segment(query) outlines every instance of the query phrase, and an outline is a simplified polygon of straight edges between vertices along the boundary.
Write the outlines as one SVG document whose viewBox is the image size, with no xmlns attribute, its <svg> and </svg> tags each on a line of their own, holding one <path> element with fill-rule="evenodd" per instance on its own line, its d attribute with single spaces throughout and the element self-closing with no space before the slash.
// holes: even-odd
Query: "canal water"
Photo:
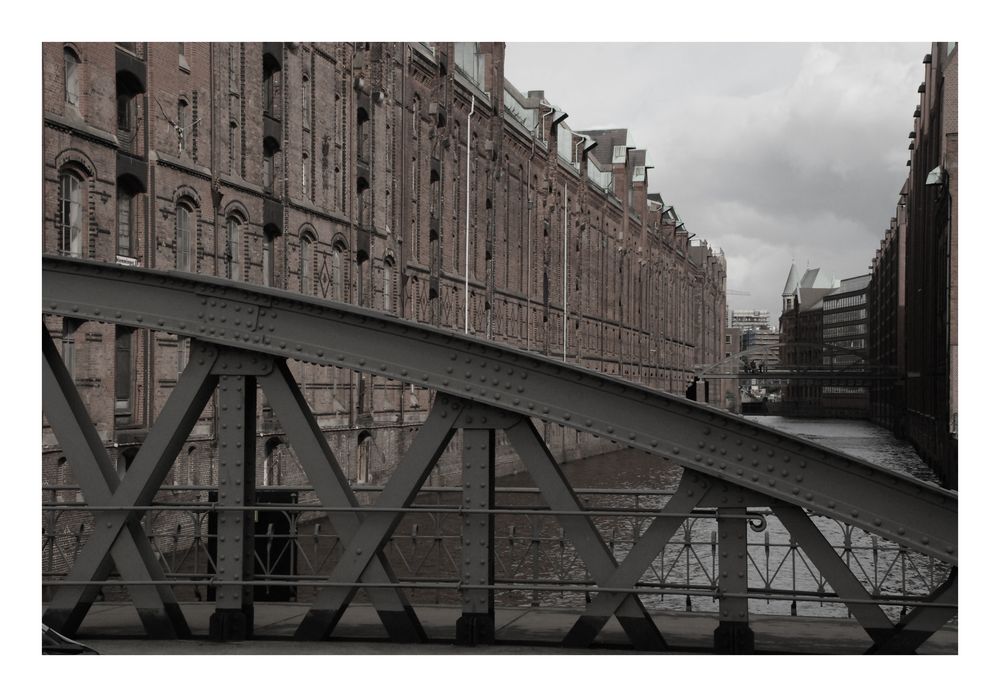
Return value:
<svg viewBox="0 0 1000 697">
<path fill-rule="evenodd" d="M 766 515 L 766 528 L 758 532 L 748 527 L 749 563 L 748 576 L 750 592 L 772 597 L 750 599 L 751 614 L 848 617 L 844 606 L 830 601 L 831 588 L 774 517 Z M 822 517 L 812 518 L 869 592 L 883 599 L 929 592 L 947 576 L 948 567 L 846 524 Z M 645 594 L 642 601 L 650 608 L 715 612 L 718 606 L 710 591 L 715 584 L 718 565 L 715 519 L 688 519 L 641 580 L 670 592 Z M 644 453 L 627 450 L 571 462 L 562 469 L 575 490 L 587 492 L 606 488 L 635 490 L 627 495 L 581 493 L 581 502 L 587 508 L 657 510 L 669 499 L 667 493 L 637 493 L 644 491 L 672 492 L 681 477 L 681 468 Z M 881 428 L 863 420 L 799 419 L 776 416 L 751 416 L 746 418 L 922 480 L 937 483 L 934 473 L 919 459 L 912 447 Z M 516 566 L 516 539 L 529 533 L 538 542 L 523 547 L 524 557 L 514 577 L 523 577 L 530 567 L 533 577 L 552 577 L 564 582 L 587 577 L 585 568 L 573 552 L 556 518 L 523 517 L 510 533 L 511 565 Z M 649 517 L 612 515 L 595 517 L 595 526 L 620 562 L 653 518 Z M 509 594 L 512 604 L 573 605 L 587 599 L 584 594 L 533 591 L 530 595 Z M 525 472 L 498 479 L 497 487 L 527 487 L 533 484 Z M 905 604 L 884 604 L 886 613 L 897 618 Z M 531 498 L 504 498 L 504 504 L 529 505 Z M 773 599 L 775 594 L 795 594 L 798 601 Z M 502 549 L 503 525 L 498 517 L 498 549 Z M 498 567 L 496 576 L 501 577 L 504 570 Z"/>
</svg>

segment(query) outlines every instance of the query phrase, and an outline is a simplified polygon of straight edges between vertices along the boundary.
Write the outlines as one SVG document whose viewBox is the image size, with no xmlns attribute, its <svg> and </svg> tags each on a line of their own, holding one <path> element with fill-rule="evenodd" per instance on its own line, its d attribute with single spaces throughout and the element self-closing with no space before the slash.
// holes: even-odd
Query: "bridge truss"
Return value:
<svg viewBox="0 0 1000 697">
<path fill-rule="evenodd" d="M 95 526 L 45 611 L 44 622 L 64 633 L 75 633 L 114 568 L 128 589 L 148 635 L 179 638 L 191 633 L 173 590 L 140 523 L 193 426 L 214 393 L 218 404 L 218 565 L 211 582 L 216 594 L 210 633 L 218 640 L 253 636 L 253 512 L 257 386 L 265 393 L 321 504 L 344 542 L 344 550 L 294 636 L 315 641 L 329 637 L 361 588 L 394 641 L 426 641 L 425 633 L 387 557 L 386 546 L 452 437 L 463 433 L 460 593 L 462 608 L 455 635 L 461 643 L 490 642 L 494 636 L 496 529 L 495 455 L 498 433 L 506 435 L 586 569 L 591 600 L 563 641 L 566 646 L 589 646 L 612 616 L 616 617 L 636 649 L 663 650 L 668 647 L 643 602 L 641 576 L 688 517 L 709 510 L 718 521 L 718 574 L 713 592 L 718 601 L 717 651 L 752 650 L 747 573 L 747 525 L 759 507 L 773 512 L 871 638 L 873 652 L 911 652 L 957 613 L 957 494 L 709 407 L 537 355 L 358 308 L 223 280 L 43 256 L 43 314 L 163 331 L 193 338 L 190 361 L 127 472 L 117 473 L 48 332 L 43 328 L 43 408 L 72 468 Z M 360 505 L 287 364 L 289 359 L 338 366 L 431 388 L 437 394 L 428 416 L 373 505 Z M 685 468 L 679 486 L 622 560 L 615 557 L 538 431 L 536 419 L 611 439 Z M 811 513 L 855 527 L 951 566 L 951 573 L 901 620 L 893 621 L 807 514 Z"/>
</svg>

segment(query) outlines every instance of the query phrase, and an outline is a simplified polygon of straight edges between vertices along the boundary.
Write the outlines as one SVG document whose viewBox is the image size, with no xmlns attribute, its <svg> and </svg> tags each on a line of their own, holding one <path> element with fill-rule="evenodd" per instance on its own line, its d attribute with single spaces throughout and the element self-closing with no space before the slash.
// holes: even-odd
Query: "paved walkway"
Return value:
<svg viewBox="0 0 1000 697">
<path fill-rule="evenodd" d="M 402 645 L 389 642 L 374 610 L 367 605 L 353 604 L 343 616 L 330 641 L 298 642 L 291 637 L 308 608 L 308 604 L 255 604 L 255 637 L 253 641 L 221 643 L 208 641 L 208 624 L 215 605 L 206 602 L 181 604 L 195 639 L 180 641 L 147 640 L 137 614 L 132 605 L 119 603 L 95 603 L 82 625 L 76 638 L 104 654 L 537 654 L 634 653 L 619 623 L 612 617 L 593 648 L 585 650 L 565 649 L 558 645 L 579 614 L 573 610 L 553 608 L 497 609 L 496 614 L 496 646 L 461 647 L 453 644 L 455 623 L 460 613 L 459 608 L 436 606 L 415 606 L 415 610 L 431 641 L 420 645 Z M 751 624 L 758 653 L 860 654 L 871 645 L 866 634 L 854 620 L 771 616 L 753 616 Z M 711 652 L 717 618 L 714 614 L 659 612 L 651 613 L 673 652 Z M 921 647 L 921 654 L 958 654 L 958 627 L 945 626 Z"/>
</svg>

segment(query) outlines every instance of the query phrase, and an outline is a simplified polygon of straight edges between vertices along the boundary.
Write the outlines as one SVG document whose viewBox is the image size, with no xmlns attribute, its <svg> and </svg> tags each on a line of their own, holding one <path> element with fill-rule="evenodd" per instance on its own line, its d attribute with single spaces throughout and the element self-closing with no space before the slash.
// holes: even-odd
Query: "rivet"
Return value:
<svg viewBox="0 0 1000 697">
<path fill-rule="evenodd" d="M 921 540 L 921 544 L 927 545 L 929 542 L 929 538 L 927 537 L 922 537 Z"/>
<path fill-rule="evenodd" d="M 737 475 L 742 477 L 744 472 L 742 468 L 738 468 L 736 471 Z"/>
<path fill-rule="evenodd" d="M 897 533 L 902 536 L 905 535 L 905 529 L 901 527 L 899 529 L 898 527 Z"/>
<path fill-rule="evenodd" d="M 873 522 L 876 527 L 880 527 L 882 524 L 882 520 L 878 518 L 876 518 Z"/>
<path fill-rule="evenodd" d="M 680 452 L 678 447 L 674 447 L 673 449 L 672 447 L 672 453 L 676 455 L 677 454 Z"/>
<path fill-rule="evenodd" d="M 860 515 L 859 514 L 858 510 L 854 509 L 852 509 L 851 514 L 852 517 L 856 518 Z"/>
<path fill-rule="evenodd" d="M 774 487 L 775 485 L 775 481 L 773 478 L 768 480 L 769 486 Z"/>
<path fill-rule="evenodd" d="M 807 500 L 811 501 L 813 498 L 813 494 L 807 492 L 805 495 L 806 500 Z"/>
</svg>

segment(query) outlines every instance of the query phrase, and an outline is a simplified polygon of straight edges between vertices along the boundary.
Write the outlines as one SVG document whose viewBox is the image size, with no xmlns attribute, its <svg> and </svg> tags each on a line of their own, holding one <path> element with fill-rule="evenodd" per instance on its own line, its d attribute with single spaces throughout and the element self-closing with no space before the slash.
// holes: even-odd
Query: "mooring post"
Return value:
<svg viewBox="0 0 1000 697">
<path fill-rule="evenodd" d="M 219 377 L 218 398 L 219 409 L 218 430 L 218 505 L 222 510 L 218 513 L 216 575 L 216 609 L 210 618 L 209 635 L 213 641 L 245 640 L 252 637 L 254 616 L 253 587 L 244 583 L 254 578 L 254 516 L 252 510 L 226 510 L 227 507 L 245 507 L 255 505 L 255 475 L 256 379 L 249 375 L 223 375 Z"/>
<path fill-rule="evenodd" d="M 464 511 L 462 525 L 462 559 L 461 578 L 462 614 L 456 623 L 456 643 L 461 645 L 492 644 L 495 636 L 494 590 L 483 586 L 492 586 L 494 582 L 494 515 L 475 511 L 493 509 L 495 501 L 494 489 L 495 479 L 495 439 L 493 430 L 479 429 L 465 429 L 463 433 L 462 506 Z"/>
<path fill-rule="evenodd" d="M 747 525 L 745 508 L 718 508 L 719 545 L 719 576 L 718 581 L 720 622 L 714 634 L 714 647 L 717 653 L 736 654 L 752 653 L 754 648 L 754 635 L 749 625 L 747 569 Z"/>
</svg>

